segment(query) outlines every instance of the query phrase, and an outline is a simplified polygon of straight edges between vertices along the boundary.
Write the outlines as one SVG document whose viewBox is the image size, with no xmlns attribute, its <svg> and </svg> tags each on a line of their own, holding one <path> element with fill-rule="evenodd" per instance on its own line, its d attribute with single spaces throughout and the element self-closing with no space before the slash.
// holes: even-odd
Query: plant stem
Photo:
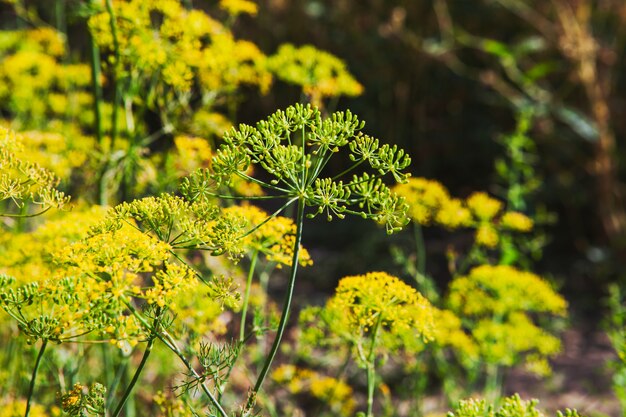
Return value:
<svg viewBox="0 0 626 417">
<path fill-rule="evenodd" d="M 296 223 L 297 227 L 293 252 L 291 271 L 287 292 L 276 336 L 253 390 L 255 392 L 259 391 L 271 366 L 273 360 L 277 352 L 283 335 L 285 330 L 288 318 L 290 312 L 298 264 L 304 217 L 305 201 L 303 197 L 299 197 L 298 202 L 298 206 L 296 218 Z"/>
<path fill-rule="evenodd" d="M 199 385 L 203 391 L 208 397 L 212 404 L 217 410 L 221 417 L 228 417 L 228 415 L 219 402 L 206 386 L 202 377 L 197 372 L 175 343 L 172 337 L 165 331 L 161 334 L 157 334 L 157 336 L 171 351 L 175 353 L 195 378 L 200 381 Z"/>
<path fill-rule="evenodd" d="M 48 341 L 47 339 L 43 339 L 42 344 L 39 351 L 32 374 L 30 383 L 29 388 L 25 413 L 24 417 L 28 417 L 30 413 L 31 402 L 34 391 L 35 384 L 37 375 L 41 362 L 43 355 L 47 345 Z"/>
<path fill-rule="evenodd" d="M 259 252 L 255 250 L 252 256 L 251 263 L 249 269 L 244 297 L 243 301 L 241 322 L 240 327 L 240 332 L 239 341 L 242 342 L 245 340 L 245 326 L 249 300 L 250 290 L 251 285 L 255 270 Z"/>
<path fill-rule="evenodd" d="M 378 334 L 382 321 L 382 315 L 380 312 L 372 334 L 371 339 L 370 349 L 367 358 L 367 395 L 368 393 L 367 402 L 367 417 L 373 417 L 373 402 L 375 386 L 376 375 L 375 366 L 375 351 L 376 341 Z"/>
<path fill-rule="evenodd" d="M 102 146 L 103 135 L 102 128 L 101 112 L 102 92 L 102 88 L 100 83 L 101 77 L 101 68 L 99 48 L 92 35 L 90 35 L 91 59 L 92 93 L 94 97 L 94 109 L 93 107 L 94 114 L 96 137 L 99 146 Z"/>
<path fill-rule="evenodd" d="M 114 151 L 118 128 L 117 124 L 118 114 L 119 90 L 118 81 L 120 57 L 120 51 L 119 42 L 117 34 L 117 28 L 115 12 L 111 0 L 106 0 L 106 8 L 110 18 L 110 27 L 113 40 L 114 56 L 115 60 L 111 77 L 111 84 L 113 91 L 112 109 L 111 118 L 110 145 L 109 145 L 108 154 L 105 159 L 100 175 L 99 182 L 99 204 L 104 206 L 108 204 L 107 197 L 107 174 L 111 167 L 111 155 Z"/>
<path fill-rule="evenodd" d="M 425 276 L 426 264 L 426 256 L 424 240 L 423 234 L 422 227 L 420 223 L 416 221 L 413 222 L 414 230 L 414 235 L 417 253 L 416 267 L 417 271 L 421 276 Z"/>
<path fill-rule="evenodd" d="M 126 389 L 118 405 L 112 415 L 112 417 L 117 417 L 121 412 L 133 389 L 137 382 L 151 352 L 152 348 L 154 344 L 154 337 L 152 334 L 149 339 L 145 350 L 141 360 L 134 374 L 132 379 Z"/>
</svg>

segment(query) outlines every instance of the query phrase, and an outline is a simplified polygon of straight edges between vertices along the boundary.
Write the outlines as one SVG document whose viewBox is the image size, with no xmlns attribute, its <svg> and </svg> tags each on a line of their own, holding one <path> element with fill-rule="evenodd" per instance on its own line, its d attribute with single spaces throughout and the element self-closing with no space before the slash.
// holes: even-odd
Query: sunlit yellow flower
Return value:
<svg viewBox="0 0 626 417">
<path fill-rule="evenodd" d="M 491 219 L 498 214 L 502 207 L 502 202 L 492 198 L 483 192 L 475 192 L 467 198 L 467 206 L 478 219 L 486 221 Z"/>
<path fill-rule="evenodd" d="M 252 15 L 256 15 L 258 11 L 258 6 L 254 2 L 247 0 L 220 0 L 220 8 L 227 11 L 230 15 L 235 16 L 244 13 Z"/>
<path fill-rule="evenodd" d="M 566 302 L 546 281 L 532 273 L 518 270 L 509 266 L 498 266 L 484 265 L 471 270 L 468 276 L 455 278 L 450 285 L 447 303 L 451 310 L 463 319 L 464 326 L 470 331 L 482 359 L 489 363 L 505 366 L 511 366 L 520 363 L 526 363 L 531 367 L 545 371 L 546 359 L 560 350 L 560 340 L 535 323 L 533 317 L 541 314 L 562 316 L 566 315 Z"/>
<path fill-rule="evenodd" d="M 496 247 L 499 241 L 499 237 L 496 229 L 492 225 L 488 223 L 484 223 L 479 225 L 476 230 L 475 236 L 475 240 L 478 245 L 483 246 L 488 248 L 492 248 Z"/>
<path fill-rule="evenodd" d="M 404 197 L 411 208 L 408 213 L 412 220 L 423 225 L 430 225 L 438 215 L 439 211 L 447 204 L 450 199 L 448 192 L 439 182 L 422 178 L 409 178 L 408 182 L 394 186 L 394 191 L 399 195 Z M 454 213 L 451 217 L 455 218 L 458 217 L 458 213 Z"/>
<path fill-rule="evenodd" d="M 253 251 L 258 251 L 266 255 L 267 259 L 281 265 L 291 266 L 293 254 L 293 246 L 295 239 L 296 226 L 292 219 L 280 216 L 276 216 L 268 220 L 270 215 L 257 207 L 250 205 L 242 205 L 238 206 L 234 206 L 224 209 L 224 213 L 227 215 L 231 214 L 245 219 L 249 230 L 257 229 L 243 237 L 243 244 Z M 300 247 L 299 264 L 303 266 L 308 266 L 313 263 L 306 248 Z"/>
<path fill-rule="evenodd" d="M 300 368 L 289 364 L 284 364 L 277 368 L 272 374 L 272 379 L 276 382 L 287 388 L 292 394 L 298 394 L 307 393 L 326 404 L 335 413 L 342 416 L 352 416 L 356 403 L 352 388 L 343 381 L 335 378 L 324 375 L 312 370 Z"/>
<path fill-rule="evenodd" d="M 519 212 L 510 211 L 505 213 L 502 217 L 500 221 L 502 226 L 509 229 L 516 231 L 523 232 L 528 232 L 532 230 L 533 226 L 533 221 L 527 216 Z"/>
<path fill-rule="evenodd" d="M 276 53 L 268 61 L 269 68 L 283 81 L 301 86 L 304 93 L 310 96 L 313 104 L 319 107 L 324 98 L 344 95 L 351 96 L 357 96 L 363 93 L 363 86 L 355 80 L 348 71 L 344 62 L 335 56 L 327 52 L 319 50 L 310 45 L 299 47 L 289 44 L 283 44 Z"/>
</svg>

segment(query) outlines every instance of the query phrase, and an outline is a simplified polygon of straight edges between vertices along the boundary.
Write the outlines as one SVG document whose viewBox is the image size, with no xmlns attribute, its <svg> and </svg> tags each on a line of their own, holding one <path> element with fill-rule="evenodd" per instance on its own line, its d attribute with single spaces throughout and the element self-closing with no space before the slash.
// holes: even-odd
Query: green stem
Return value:
<svg viewBox="0 0 626 417">
<path fill-rule="evenodd" d="M 304 217 L 305 201 L 303 197 L 298 198 L 298 206 L 296 218 L 296 223 L 297 227 L 293 252 L 291 271 L 287 292 L 276 336 L 253 390 L 255 393 L 259 391 L 268 373 L 274 358 L 277 352 L 283 335 L 285 330 L 288 318 L 290 312 L 298 264 Z"/>
<path fill-rule="evenodd" d="M 101 77 L 101 66 L 99 48 L 92 35 L 90 35 L 91 57 L 91 67 L 92 89 L 92 93 L 94 97 L 94 115 L 96 136 L 98 144 L 102 146 L 103 135 L 102 128 L 102 117 L 101 113 L 102 93 L 102 88 L 100 83 Z"/>
<path fill-rule="evenodd" d="M 115 144 L 118 132 L 117 120 L 118 116 L 119 89 L 118 82 L 119 64 L 121 59 L 120 54 L 119 40 L 118 40 L 116 20 L 114 9 L 111 0 L 106 0 L 106 8 L 110 18 L 110 26 L 113 40 L 114 54 L 115 60 L 111 77 L 111 84 L 113 91 L 113 95 L 111 119 L 111 126 L 109 150 L 100 173 L 98 194 L 99 196 L 99 204 L 104 206 L 108 204 L 107 193 L 107 175 L 112 165 L 111 156 L 115 148 Z"/>
<path fill-rule="evenodd" d="M 248 273 L 245 292 L 243 301 L 241 322 L 240 327 L 240 332 L 239 341 L 242 342 L 245 340 L 245 326 L 248 307 L 250 293 L 250 289 L 259 254 L 258 250 L 255 250 L 252 256 L 251 262 Z"/>
<path fill-rule="evenodd" d="M 425 276 L 426 264 L 426 254 L 423 234 L 422 225 L 418 222 L 413 222 L 414 228 L 414 233 L 417 255 L 417 261 L 416 259 L 417 267 L 417 271 L 421 276 Z"/>
<path fill-rule="evenodd" d="M 168 333 L 164 331 L 163 334 L 157 334 L 157 336 L 171 351 L 175 353 L 191 373 L 194 377 L 200 381 L 203 381 L 203 379 L 197 372 L 189 361 L 180 350 L 174 342 L 172 338 Z M 221 417 L 228 417 L 227 413 L 220 404 L 217 399 L 206 386 L 204 382 L 200 382 L 199 386 L 208 397 L 212 404 L 217 410 Z"/>
<path fill-rule="evenodd" d="M 498 364 L 487 364 L 487 377 L 485 385 L 485 396 L 492 402 L 497 401 L 500 395 L 501 387 L 500 374 L 500 370 Z"/>
<path fill-rule="evenodd" d="M 30 413 L 31 403 L 32 398 L 34 391 L 37 374 L 40 366 L 43 355 L 47 345 L 48 341 L 47 339 L 43 339 L 42 344 L 39 351 L 32 374 L 30 383 L 29 388 L 25 413 L 24 417 L 28 417 Z"/>
<path fill-rule="evenodd" d="M 112 0 L 106 0 L 106 8 L 110 18 L 110 25 L 113 42 L 115 60 L 115 64 L 113 68 L 112 80 L 113 95 L 111 125 L 111 146 L 110 148 L 112 151 L 116 140 L 117 132 L 118 107 L 119 101 L 119 91 L 118 80 L 120 60 L 121 59 L 119 41 L 117 33 L 117 28 L 115 12 L 113 7 Z"/>
<path fill-rule="evenodd" d="M 375 363 L 375 350 L 376 342 L 378 334 L 382 321 L 382 315 L 380 312 L 373 331 L 371 341 L 370 348 L 367 359 L 367 395 L 368 393 L 367 402 L 367 417 L 373 417 L 373 403 L 375 387 L 376 376 Z"/>
<path fill-rule="evenodd" d="M 118 417 L 121 412 L 133 389 L 137 382 L 150 355 L 152 348 L 154 344 L 154 335 L 151 335 L 149 339 L 145 350 L 141 360 L 134 374 L 132 379 L 126 389 L 118 405 L 112 415 L 112 417 Z"/>
<path fill-rule="evenodd" d="M 122 360 L 118 363 L 117 370 L 115 373 L 114 378 L 112 382 L 108 387 L 108 393 L 106 401 L 106 408 L 108 409 L 111 405 L 114 398 L 114 394 L 123 376 L 127 373 L 128 363 L 128 357 L 122 357 Z M 107 347 L 106 344 L 102 346 Z"/>
</svg>

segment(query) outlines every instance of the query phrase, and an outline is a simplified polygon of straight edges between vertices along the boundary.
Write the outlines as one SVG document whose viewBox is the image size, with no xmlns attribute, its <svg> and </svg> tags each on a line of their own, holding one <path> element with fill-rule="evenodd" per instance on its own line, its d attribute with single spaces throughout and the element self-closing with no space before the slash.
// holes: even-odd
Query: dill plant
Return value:
<svg viewBox="0 0 626 417">
<path fill-rule="evenodd" d="M 364 275 L 350 276 L 341 279 L 333 295 L 323 307 L 311 307 L 302 311 L 300 319 L 305 328 L 303 337 L 310 345 L 321 345 L 341 352 L 342 347 L 347 347 L 351 356 L 365 372 L 367 383 L 367 412 L 357 414 L 373 417 L 374 394 L 376 387 L 380 385 L 377 375 L 377 369 L 389 355 L 416 354 L 423 349 L 424 344 L 433 340 L 438 323 L 433 322 L 436 312 L 432 305 L 416 290 L 395 277 L 383 272 L 372 272 Z"/>
<path fill-rule="evenodd" d="M 222 192 L 225 186 L 231 185 L 235 177 L 260 185 L 268 194 L 260 197 L 240 197 L 247 200 L 262 199 L 281 199 L 288 200 L 275 213 L 255 227 L 261 227 L 290 206 L 296 205 L 295 224 L 296 228 L 290 265 L 289 283 L 275 339 L 253 388 L 253 394 L 261 389 L 278 349 L 287 324 L 297 273 L 298 264 L 302 258 L 301 241 L 307 207 L 311 210 L 306 217 L 325 216 L 327 220 L 342 219 L 349 214 L 376 221 L 384 225 L 389 234 L 399 230 L 407 223 L 405 200 L 394 194 L 383 181 L 385 175 L 402 182 L 409 176 L 404 171 L 410 163 L 410 157 L 395 146 L 381 145 L 378 140 L 361 133 L 364 123 L 349 111 L 335 113 L 324 119 L 317 108 L 297 104 L 282 111 L 278 111 L 254 126 L 242 125 L 224 134 L 223 144 L 212 159 L 210 168 L 200 170 L 183 180 L 181 191 L 190 202 L 207 201 L 215 197 L 228 198 L 240 198 Z M 328 175 L 326 168 L 332 157 L 345 152 L 352 165 L 338 175 Z M 270 180 L 248 176 L 249 167 L 265 172 Z"/>
</svg>

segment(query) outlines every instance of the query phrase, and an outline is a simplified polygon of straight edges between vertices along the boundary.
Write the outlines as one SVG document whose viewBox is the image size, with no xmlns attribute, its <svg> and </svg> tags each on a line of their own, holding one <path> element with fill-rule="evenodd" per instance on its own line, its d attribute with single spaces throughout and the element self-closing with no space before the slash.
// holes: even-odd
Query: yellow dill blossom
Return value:
<svg viewBox="0 0 626 417">
<path fill-rule="evenodd" d="M 299 394 L 306 393 L 326 404 L 331 410 L 335 414 L 343 416 L 352 416 L 356 405 L 352 388 L 343 381 L 319 373 L 309 369 L 299 368 L 293 365 L 285 364 L 277 368 L 272 374 L 272 379 L 276 382 L 284 386 L 293 394 Z"/>
<path fill-rule="evenodd" d="M 185 136 L 176 136 L 174 139 L 175 146 L 177 153 L 175 165 L 179 174 L 186 175 L 200 168 L 204 168 L 209 166 L 212 155 L 211 149 L 207 140 L 199 137 Z"/>
<path fill-rule="evenodd" d="M 85 387 L 79 383 L 75 383 L 72 389 L 69 391 L 58 395 L 63 411 L 71 415 L 86 415 L 90 414 L 99 415 L 104 415 L 105 411 L 105 401 L 106 389 L 103 385 L 96 383 L 89 387 Z"/>
<path fill-rule="evenodd" d="M 466 202 L 467 206 L 476 217 L 482 221 L 487 221 L 492 219 L 499 213 L 502 208 L 502 202 L 492 198 L 487 194 L 483 192 L 475 192 L 467 198 Z"/>
<path fill-rule="evenodd" d="M 24 146 L 19 154 L 21 158 L 40 165 L 51 171 L 60 178 L 68 180 L 73 171 L 86 163 L 90 150 L 95 144 L 93 138 L 81 136 L 76 137 L 72 136 L 68 137 L 54 132 L 30 131 L 26 131 L 20 133 Z"/>
<path fill-rule="evenodd" d="M 220 0 L 219 5 L 221 9 L 225 10 L 232 16 L 237 16 L 243 13 L 252 15 L 256 15 L 258 11 L 258 7 L 256 3 L 248 0 Z"/>
<path fill-rule="evenodd" d="M 60 211 L 51 216 L 48 221 L 44 223 L 29 233 L 3 233 L 0 237 L 0 251 L 3 255 L 0 259 L 0 272 L 11 276 L 23 284 L 53 278 L 63 274 L 56 263 L 53 254 L 73 243 L 85 237 L 89 229 L 103 219 L 105 214 L 105 209 L 97 205 L 87 210 L 74 209 L 70 212 Z"/>
<path fill-rule="evenodd" d="M 493 314 L 501 316 L 517 311 L 552 313 L 563 317 L 566 313 L 567 303 L 545 280 L 533 273 L 519 270 L 509 266 L 498 266 L 484 265 L 472 269 L 468 276 L 456 278 L 450 285 L 449 289 L 448 304 L 453 311 L 459 312 L 464 316 L 474 316 L 486 314 Z"/>
<path fill-rule="evenodd" d="M 372 272 L 364 275 L 350 276 L 341 279 L 333 297 L 328 301 L 328 308 L 342 311 L 347 317 L 356 334 L 363 334 L 369 332 L 379 323 L 383 331 L 391 334 L 400 335 L 406 332 L 412 332 L 415 337 L 421 337 L 427 340 L 432 339 L 434 326 L 432 306 L 420 293 L 397 278 L 383 272 Z"/>
<path fill-rule="evenodd" d="M 532 230 L 533 226 L 533 221 L 527 216 L 522 213 L 513 211 L 507 211 L 502 217 L 500 221 L 500 225 L 508 229 L 521 232 L 528 232 Z"/>
<path fill-rule="evenodd" d="M 0 59 L 4 63 L 0 67 L 0 109 L 11 114 L 16 123 L 27 128 L 37 128 L 50 125 L 50 116 L 57 117 L 81 119 L 83 113 L 92 113 L 82 97 L 91 93 L 89 89 L 91 77 L 89 65 L 80 64 L 62 64 L 62 57 L 65 53 L 65 36 L 50 28 L 37 28 L 35 29 L 0 34 Z"/>
<path fill-rule="evenodd" d="M 196 135 L 210 137 L 214 135 L 221 136 L 227 131 L 233 127 L 232 122 L 222 114 L 215 112 L 208 111 L 203 109 L 200 109 L 193 114 L 191 125 L 189 128 L 192 133 Z"/>
<path fill-rule="evenodd" d="M 449 193 L 439 182 L 422 178 L 409 178 L 406 183 L 396 185 L 393 190 L 399 195 L 404 197 L 410 208 L 408 213 L 412 220 L 423 225 L 431 225 L 437 216 L 439 211 L 447 204 L 450 199 Z"/>
<path fill-rule="evenodd" d="M 442 347 L 450 347 L 464 359 L 474 361 L 478 359 L 478 347 L 471 337 L 464 330 L 462 324 L 461 319 L 449 310 L 433 308 L 433 313 L 435 325 L 433 335 L 434 343 Z"/>
<path fill-rule="evenodd" d="M 560 340 L 537 326 L 532 322 L 528 316 L 522 313 L 512 313 L 507 321 L 502 322 L 486 319 L 480 320 L 472 330 L 472 334 L 480 349 L 481 357 L 487 362 L 507 366 L 512 366 L 520 362 L 527 362 L 520 357 L 526 353 L 532 352 L 530 365 L 536 364 L 540 358 L 546 366 L 547 364 L 546 357 L 552 356 L 559 352 L 561 347 Z M 544 368 L 539 370 L 550 373 Z"/>
<path fill-rule="evenodd" d="M 5 200 L 10 200 L 16 208 L 22 208 L 24 204 L 29 203 L 40 206 L 43 212 L 51 207 L 62 208 L 69 202 L 69 198 L 55 188 L 60 180 L 51 172 L 35 163 L 22 159 L 20 155 L 23 149 L 22 137 L 0 126 L 0 204 Z M 1 207 L 0 216 L 8 214 L 10 208 Z"/>
<path fill-rule="evenodd" d="M 319 107 L 324 98 L 344 95 L 355 96 L 362 94 L 363 88 L 348 71 L 344 62 L 335 56 L 327 52 L 319 50 L 309 44 L 301 47 L 296 47 L 291 44 L 282 44 L 276 54 L 269 58 L 268 65 L 278 78 L 288 83 L 301 86 L 304 94 L 309 95 L 313 104 Z"/>
<path fill-rule="evenodd" d="M 241 218 L 245 220 L 247 228 L 251 230 L 259 225 L 257 229 L 243 237 L 243 245 L 247 247 L 252 251 L 258 251 L 266 255 L 268 261 L 276 262 L 280 268 L 281 265 L 291 266 L 293 254 L 293 244 L 295 240 L 296 226 L 291 219 L 281 216 L 276 216 L 266 221 L 270 215 L 257 207 L 250 205 L 241 205 L 239 206 L 232 206 L 223 210 L 224 215 L 233 215 Z M 301 247 L 299 260 L 299 264 L 303 266 L 309 266 L 313 263 L 308 252 L 305 248 Z"/>
<path fill-rule="evenodd" d="M 468 276 L 455 278 L 450 285 L 447 304 L 452 311 L 458 315 L 471 333 L 480 353 L 480 357 L 488 363 L 511 366 L 521 362 L 528 363 L 530 368 L 535 364 L 546 364 L 546 358 L 552 356 L 560 350 L 560 343 L 558 339 L 534 323 L 532 318 L 538 314 L 565 315 L 567 305 L 564 299 L 552 289 L 548 283 L 533 273 L 518 270 L 509 266 L 498 266 L 484 265 L 471 270 Z M 538 371 L 543 369 L 539 366 L 534 366 Z"/>
<path fill-rule="evenodd" d="M 261 64 L 265 57 L 255 45 L 249 42 L 236 40 L 227 28 L 200 10 L 187 10 L 179 1 L 169 0 L 152 1 L 132 0 L 125 2 L 114 2 L 121 64 L 124 68 L 135 69 L 144 75 L 147 86 L 151 86 L 152 77 L 158 75 L 165 85 L 177 91 L 185 92 L 189 90 L 194 79 L 198 80 L 202 90 L 220 93 L 232 91 L 241 84 L 257 84 L 265 91 L 271 82 L 271 77 Z M 104 12 L 91 17 L 89 21 L 89 28 L 102 49 L 110 53 L 114 51 L 113 39 L 108 12 Z M 244 12 L 245 1 L 224 2 L 231 10 L 236 11 L 239 2 L 239 11 Z M 156 13 L 161 17 L 156 24 L 152 18 Z"/>
<path fill-rule="evenodd" d="M 170 263 L 166 263 L 165 269 L 157 271 L 153 276 L 154 284 L 152 287 L 145 291 L 145 296 L 148 303 L 157 305 L 162 308 L 167 304 L 171 303 L 176 296 L 181 293 L 192 289 L 197 286 L 198 282 L 193 271 L 189 267 Z"/>
<path fill-rule="evenodd" d="M 159 413 L 155 417 L 193 417 L 195 414 L 186 405 L 182 399 L 174 395 L 166 395 L 161 391 L 157 391 L 156 395 L 153 396 L 152 400 L 154 404 L 158 406 Z"/>
<path fill-rule="evenodd" d="M 464 206 L 462 201 L 456 198 L 452 198 L 444 201 L 436 215 L 435 219 L 437 223 L 449 229 L 455 229 L 461 227 L 468 227 L 471 223 L 472 220 L 470 210 Z"/>
<path fill-rule="evenodd" d="M 475 240 L 476 244 L 489 248 L 495 248 L 499 242 L 499 238 L 497 230 L 489 223 L 478 224 L 478 226 L 476 229 L 475 236 Z"/>
<path fill-rule="evenodd" d="M 26 38 L 26 42 L 31 43 L 37 47 L 39 47 L 51 56 L 60 57 L 65 54 L 65 49 L 66 43 L 63 34 L 51 28 L 40 27 L 23 32 Z"/>
<path fill-rule="evenodd" d="M 9 396 L 0 400 L 0 417 L 16 417 L 25 415 L 26 405 L 26 399 L 11 399 Z M 57 416 L 59 412 L 58 407 L 52 407 L 49 414 L 44 407 L 40 405 L 31 403 L 30 416 L 33 417 L 52 417 Z"/>
</svg>

